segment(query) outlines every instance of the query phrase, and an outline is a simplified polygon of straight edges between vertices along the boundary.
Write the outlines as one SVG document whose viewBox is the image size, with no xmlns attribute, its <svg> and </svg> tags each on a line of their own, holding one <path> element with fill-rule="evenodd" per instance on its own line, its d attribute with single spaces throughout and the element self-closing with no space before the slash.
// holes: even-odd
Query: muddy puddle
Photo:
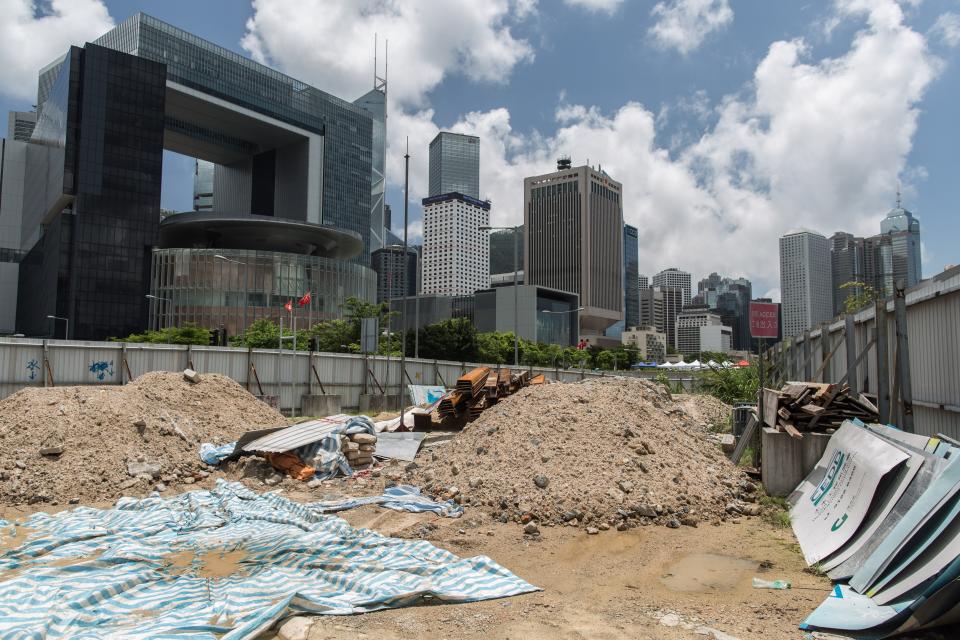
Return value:
<svg viewBox="0 0 960 640">
<path fill-rule="evenodd" d="M 248 567 L 245 563 L 248 557 L 247 551 L 243 550 L 226 551 L 222 550 L 215 550 L 197 553 L 191 550 L 185 550 L 167 555 L 171 571 L 177 574 L 190 573 L 202 578 L 212 579 L 225 578 L 235 574 L 247 573 Z"/>
<path fill-rule="evenodd" d="M 733 590 L 745 581 L 759 567 L 757 562 L 720 554 L 700 553 L 688 555 L 669 567 L 661 578 L 661 582 L 671 591 L 694 593 L 707 593 Z"/>
</svg>

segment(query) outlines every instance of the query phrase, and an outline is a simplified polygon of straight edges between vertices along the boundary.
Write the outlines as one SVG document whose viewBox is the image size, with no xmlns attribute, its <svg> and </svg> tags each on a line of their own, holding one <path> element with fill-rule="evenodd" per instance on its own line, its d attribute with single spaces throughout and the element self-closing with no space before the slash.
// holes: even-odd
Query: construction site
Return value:
<svg viewBox="0 0 960 640">
<path fill-rule="evenodd" d="M 194 371 L 146 373 L 124 385 L 26 387 L 0 400 L 0 627 L 3 636 L 259 638 L 699 638 L 911 637 L 950 638 L 956 621 L 960 493 L 952 442 L 906 433 L 881 424 L 875 397 L 842 384 L 790 382 L 758 393 L 759 406 L 731 406 L 706 393 L 672 393 L 668 385 L 639 377 L 607 376 L 560 383 L 528 370 L 476 366 L 445 387 L 410 385 L 403 411 L 371 415 L 341 413 L 293 418 L 277 411 L 225 375 Z"/>
</svg>

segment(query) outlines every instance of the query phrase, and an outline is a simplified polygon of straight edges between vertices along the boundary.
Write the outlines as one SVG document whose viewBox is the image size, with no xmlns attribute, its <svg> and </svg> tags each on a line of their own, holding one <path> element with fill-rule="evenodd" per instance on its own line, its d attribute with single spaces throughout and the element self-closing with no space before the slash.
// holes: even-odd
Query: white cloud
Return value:
<svg viewBox="0 0 960 640">
<path fill-rule="evenodd" d="M 335 29 L 351 34 L 338 58 L 352 59 L 353 40 L 364 39 L 357 24 L 386 19 L 391 25 L 391 68 L 400 57 L 417 78 L 399 92 L 391 80 L 388 175 L 393 186 L 402 182 L 404 137 L 411 138 L 411 198 L 424 197 L 427 187 L 427 145 L 440 127 L 481 136 L 481 195 L 493 199 L 493 225 L 514 224 L 522 220 L 522 179 L 553 170 L 557 155 L 570 154 L 575 163 L 599 164 L 624 185 L 625 218 L 641 231 L 641 272 L 650 273 L 674 264 L 700 275 L 713 271 L 752 278 L 759 293 L 779 286 L 777 237 L 799 222 L 827 234 L 842 229 L 857 233 L 876 233 L 880 216 L 890 207 L 898 176 L 911 176 L 906 161 L 916 129 L 919 103 L 942 64 L 928 52 L 924 38 L 904 24 L 902 11 L 894 0 L 841 0 L 834 5 L 838 18 L 862 24 L 845 53 L 835 58 L 815 60 L 803 40 L 773 42 L 744 91 L 713 104 L 700 94 L 680 108 L 707 117 L 703 132 L 673 151 L 657 145 L 657 115 L 642 103 L 630 102 L 613 111 L 560 101 L 555 110 L 556 129 L 545 134 L 514 130 L 507 107 L 463 114 L 456 122 L 437 123 L 427 95 L 447 74 L 462 73 L 478 55 L 474 49 L 451 49 L 444 44 L 434 57 L 434 44 L 407 14 L 344 19 L 346 8 L 334 8 L 332 18 L 315 11 L 299 18 L 312 29 L 310 43 L 320 41 Z M 269 58 L 284 69 L 332 92 L 351 97 L 370 87 L 369 83 L 344 91 L 357 76 L 369 77 L 369 64 L 354 72 L 339 66 L 322 47 L 270 46 Z M 527 44 L 502 31 L 517 17 L 516 4 L 500 3 L 502 11 L 483 18 L 487 34 L 470 45 L 483 50 L 499 40 L 518 43 L 523 54 L 507 56 L 494 80 L 505 78 L 514 66 L 532 57 Z M 265 5 L 278 5 L 280 0 L 256 0 L 255 42 L 295 42 L 296 35 L 284 35 L 283 21 L 261 20 Z M 394 41 L 402 42 L 405 52 L 394 54 Z"/>
<path fill-rule="evenodd" d="M 40 3 L 29 0 L 5 0 L 0 11 L 0 61 L 0 92 L 16 99 L 36 99 L 38 73 L 41 68 L 65 53 L 71 45 L 84 43 L 97 37 L 115 26 L 106 7 L 101 0 L 50 0 L 43 12 L 37 7 Z"/>
<path fill-rule="evenodd" d="M 624 0 L 564 0 L 567 5 L 573 6 L 585 9 L 592 12 L 603 12 L 609 14 L 614 13 L 622 4 Z"/>
<path fill-rule="evenodd" d="M 950 12 L 942 14 L 938 17 L 931 30 L 931 34 L 938 38 L 945 44 L 951 47 L 957 46 L 960 42 L 960 14 Z"/>
<path fill-rule="evenodd" d="M 734 15 L 728 0 L 666 0 L 657 3 L 650 12 L 656 21 L 648 31 L 658 46 L 667 49 L 674 49 L 685 55 L 697 49 L 710 34 L 727 26 L 732 22 Z"/>
<path fill-rule="evenodd" d="M 535 5 L 531 1 L 489 0 L 419 0 L 413 3 L 394 0 L 253 0 L 254 15 L 249 19 L 242 43 L 255 60 L 280 66 L 290 75 L 314 83 L 339 96 L 350 98 L 361 95 L 372 87 L 374 34 L 379 36 L 382 56 L 385 41 L 389 40 L 389 66 L 393 72 L 388 79 L 391 99 L 403 105 L 424 105 L 427 93 L 434 88 L 448 75 L 459 74 L 484 82 L 505 82 L 516 65 L 533 59 L 533 50 L 527 41 L 513 37 L 510 26 L 532 12 Z"/>
</svg>

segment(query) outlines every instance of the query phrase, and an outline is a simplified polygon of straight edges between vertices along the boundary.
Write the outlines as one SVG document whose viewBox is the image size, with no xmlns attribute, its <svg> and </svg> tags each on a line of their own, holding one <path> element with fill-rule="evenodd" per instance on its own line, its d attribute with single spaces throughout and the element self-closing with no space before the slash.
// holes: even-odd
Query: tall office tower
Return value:
<svg viewBox="0 0 960 640">
<path fill-rule="evenodd" d="M 371 161 L 371 116 L 365 110 L 256 62 L 139 12 L 92 42 L 71 48 L 40 71 L 38 82 L 38 116 L 30 147 L 30 175 L 48 176 L 43 185 L 27 183 L 37 190 L 23 214 L 21 241 L 26 254 L 19 271 L 17 319 L 18 330 L 29 335 L 50 335 L 50 315 L 68 318 L 71 338 L 100 339 L 144 330 L 157 304 L 144 298 L 147 292 L 177 301 L 163 303 L 163 322 L 213 322 L 212 317 L 189 316 L 199 299 L 185 292 L 185 281 L 212 274 L 201 302 L 210 312 L 235 304 L 229 332 L 236 335 L 243 310 L 262 300 L 291 295 L 296 281 L 313 288 L 335 286 L 293 277 L 329 267 L 328 281 L 344 275 L 342 296 L 359 294 L 372 300 L 375 275 L 369 268 Z M 237 218 L 231 224 L 207 211 L 160 218 L 160 197 L 164 149 L 215 163 L 213 210 Z M 167 270 L 165 259 L 177 253 L 180 267 L 202 253 L 201 247 L 215 252 L 272 250 L 290 257 L 290 277 L 263 273 L 252 266 L 211 266 L 213 252 L 187 269 Z M 335 295 L 314 296 L 333 307 Z M 248 287 L 269 288 L 251 299 Z"/>
<path fill-rule="evenodd" d="M 647 326 L 658 327 L 662 325 L 662 321 L 657 318 L 658 311 L 662 314 L 662 305 L 657 301 L 662 301 L 662 295 L 659 291 L 648 286 L 639 290 L 639 326 Z"/>
<path fill-rule="evenodd" d="M 880 234 L 862 239 L 863 253 L 863 272 L 864 282 L 874 288 L 875 294 L 878 298 L 891 298 L 894 294 L 894 277 L 893 236 Z"/>
<path fill-rule="evenodd" d="M 649 277 L 645 275 L 638 275 L 638 284 L 641 291 L 650 287 Z"/>
<path fill-rule="evenodd" d="M 700 304 L 705 304 L 711 308 L 715 308 L 717 297 L 722 291 L 724 280 L 718 273 L 714 272 L 705 278 L 700 280 L 697 285 L 697 296 Z"/>
<path fill-rule="evenodd" d="M 477 136 L 444 132 L 440 132 L 429 145 L 429 196 L 435 196 L 453 192 L 461 193 L 475 199 L 479 199 L 479 151 L 480 141 Z"/>
<path fill-rule="evenodd" d="M 691 303 L 692 294 L 691 289 L 691 275 L 674 267 L 671 267 L 654 275 L 652 279 L 652 286 L 657 287 L 678 287 L 682 289 L 683 293 L 683 305 L 687 305 Z"/>
<path fill-rule="evenodd" d="M 892 253 L 892 278 L 894 283 L 903 280 L 907 288 L 913 286 L 922 279 L 921 262 L 920 224 L 910 211 L 902 208 L 898 191 L 896 207 L 890 211 L 881 223 L 881 236 L 889 236 Z"/>
<path fill-rule="evenodd" d="M 18 280 L 21 260 L 24 256 L 20 240 L 22 217 L 25 201 L 25 187 L 27 175 L 27 158 L 29 143 L 10 138 L 0 140 L 0 299 L 3 303 L 0 307 L 0 334 L 12 334 L 16 332 L 16 323 Z"/>
<path fill-rule="evenodd" d="M 418 289 L 419 255 L 416 247 L 407 246 L 406 274 L 404 274 L 403 245 L 391 245 L 374 251 L 371 256 L 372 268 L 377 274 L 377 302 L 382 302 L 404 297 L 416 295 Z"/>
<path fill-rule="evenodd" d="M 213 201 L 215 164 L 211 162 L 203 160 L 195 160 L 195 168 L 193 188 L 193 211 L 212 211 L 213 207 Z"/>
<path fill-rule="evenodd" d="M 636 227 L 625 224 L 623 228 L 624 258 L 624 293 L 625 297 L 624 306 L 624 323 L 626 328 L 634 327 L 640 325 L 639 276 L 638 231 Z"/>
<path fill-rule="evenodd" d="M 10 111 L 8 115 L 8 124 L 7 139 L 23 142 L 28 142 L 32 135 L 36 125 L 37 113 L 34 111 L 25 112 L 17 111 Z"/>
<path fill-rule="evenodd" d="M 587 166 L 571 167 L 569 159 L 563 158 L 558 163 L 558 171 L 524 179 L 524 259 L 526 283 L 579 294 L 582 308 L 579 315 L 581 336 L 599 343 L 607 343 L 602 338 L 603 331 L 624 317 L 622 185 L 602 171 Z"/>
<path fill-rule="evenodd" d="M 486 231 L 480 230 L 481 226 L 489 225 L 490 203 L 455 192 L 422 199 L 424 224 L 423 243 L 422 293 L 450 296 L 471 295 L 477 290 L 490 288 L 489 262 L 489 240 Z"/>
<path fill-rule="evenodd" d="M 490 275 L 498 274 L 513 273 L 515 260 L 514 253 L 515 230 L 504 229 L 489 233 L 490 245 Z M 516 261 L 518 270 L 523 271 L 523 226 L 516 230 L 518 236 L 516 240 Z"/>
<path fill-rule="evenodd" d="M 683 300 L 684 290 L 679 287 L 654 287 L 650 288 L 654 295 L 653 303 L 654 307 L 653 312 L 655 325 L 658 331 L 665 334 L 667 339 L 667 346 L 674 349 L 678 349 L 676 326 L 677 318 L 684 306 Z"/>
<path fill-rule="evenodd" d="M 789 338 L 800 334 L 807 329 L 832 318 L 832 286 L 830 256 L 830 242 L 821 234 L 806 230 L 794 230 L 779 239 L 781 295 L 783 322 L 783 335 Z"/>
<path fill-rule="evenodd" d="M 837 232 L 830 238 L 831 248 L 831 274 L 833 314 L 838 315 L 844 311 L 844 303 L 849 296 L 858 294 L 862 292 L 861 287 L 842 287 L 845 283 L 860 282 L 874 287 L 876 278 L 870 282 L 866 282 L 865 268 L 864 239 L 845 232 Z"/>
<path fill-rule="evenodd" d="M 371 252 L 390 244 L 387 233 L 390 228 L 385 209 L 386 130 L 387 92 L 386 70 L 383 77 L 378 76 L 375 54 L 374 65 L 374 88 L 352 103 L 367 112 L 371 118 L 371 166 L 370 181 L 371 185 L 369 227 L 370 240 L 369 245 Z"/>
</svg>

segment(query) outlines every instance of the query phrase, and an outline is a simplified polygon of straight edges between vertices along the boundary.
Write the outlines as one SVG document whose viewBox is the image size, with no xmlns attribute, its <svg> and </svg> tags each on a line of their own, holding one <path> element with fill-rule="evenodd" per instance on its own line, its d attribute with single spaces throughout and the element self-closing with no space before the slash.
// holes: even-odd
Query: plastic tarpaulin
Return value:
<svg viewBox="0 0 960 640">
<path fill-rule="evenodd" d="M 514 595 L 537 589 L 485 556 L 462 559 L 425 541 L 395 540 L 365 529 L 354 529 L 343 520 L 273 494 L 257 495 L 238 483 L 219 482 L 214 490 L 189 492 L 173 498 L 120 499 L 112 510 L 80 508 L 55 514 L 36 513 L 19 527 L 0 521 L 0 545 L 7 550 L 0 557 L 0 637 L 237 639 L 254 637 L 279 619 L 293 613 L 350 614 L 409 605 L 424 601 L 468 602 Z"/>
<path fill-rule="evenodd" d="M 909 454 L 847 420 L 831 438 L 823 455 L 814 469 L 790 497 L 791 508 L 790 513 L 793 528 L 807 563 L 814 564 L 840 549 L 855 533 L 863 521 L 876 491 L 884 476 L 907 459 Z"/>
</svg>

